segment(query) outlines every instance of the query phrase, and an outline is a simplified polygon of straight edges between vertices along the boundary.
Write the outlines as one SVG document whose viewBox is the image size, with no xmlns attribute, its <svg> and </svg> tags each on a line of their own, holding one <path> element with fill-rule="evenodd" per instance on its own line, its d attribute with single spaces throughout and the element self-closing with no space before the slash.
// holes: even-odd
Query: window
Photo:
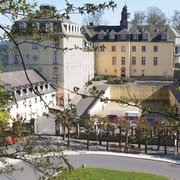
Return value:
<svg viewBox="0 0 180 180">
<path fill-rule="evenodd" d="M 107 69 L 105 69 L 105 73 L 107 73 Z"/>
<path fill-rule="evenodd" d="M 133 69 L 133 72 L 136 73 L 136 69 Z"/>
<path fill-rule="evenodd" d="M 58 56 L 56 51 L 54 51 L 53 56 L 53 64 L 58 64 Z"/>
<path fill-rule="evenodd" d="M 112 57 L 112 65 L 116 65 L 116 57 Z"/>
<path fill-rule="evenodd" d="M 67 32 L 67 26 L 68 25 L 64 24 L 64 27 Z"/>
<path fill-rule="evenodd" d="M 120 38 L 124 40 L 126 39 L 126 35 L 121 35 Z"/>
<path fill-rule="evenodd" d="M 115 52 L 116 51 L 116 47 L 114 46 L 112 46 L 112 51 Z"/>
<path fill-rule="evenodd" d="M 38 43 L 36 42 L 32 42 L 32 49 L 38 49 Z"/>
<path fill-rule="evenodd" d="M 132 65 L 136 65 L 136 57 L 132 57 Z"/>
<path fill-rule="evenodd" d="M 153 61 L 153 65 L 156 66 L 158 65 L 158 58 L 156 57 L 154 57 Z"/>
<path fill-rule="evenodd" d="M 137 40 L 139 36 L 137 35 L 139 34 L 134 34 L 133 37 L 134 40 Z"/>
<path fill-rule="evenodd" d="M 14 55 L 14 59 L 13 60 L 14 64 L 18 64 L 19 62 L 19 55 L 15 54 L 17 55 Z"/>
<path fill-rule="evenodd" d="M 22 21 L 19 25 L 20 30 L 23 32 L 25 32 L 27 24 L 23 22 Z"/>
<path fill-rule="evenodd" d="M 33 55 L 32 58 L 33 61 L 37 61 L 38 60 L 38 56 L 37 55 Z"/>
<path fill-rule="evenodd" d="M 167 34 L 161 34 L 161 39 L 163 40 L 167 40 Z"/>
<path fill-rule="evenodd" d="M 142 52 L 146 52 L 146 46 L 142 46 Z"/>
<path fill-rule="evenodd" d="M 145 65 L 146 63 L 146 58 L 144 57 L 142 57 L 141 62 L 142 65 Z"/>
<path fill-rule="evenodd" d="M 132 46 L 132 52 L 136 52 L 136 46 Z"/>
<path fill-rule="evenodd" d="M 53 78 L 58 78 L 58 68 L 57 67 L 53 67 Z"/>
<path fill-rule="evenodd" d="M 125 46 L 121 46 L 121 52 L 125 52 Z"/>
<path fill-rule="evenodd" d="M 35 98 L 35 103 L 37 103 L 37 98 Z"/>
<path fill-rule="evenodd" d="M 35 32 L 38 32 L 40 28 L 40 24 L 38 22 L 34 22 L 33 21 L 32 26 Z"/>
<path fill-rule="evenodd" d="M 143 34 L 142 37 L 143 40 L 147 40 L 148 38 L 148 34 Z"/>
<path fill-rule="evenodd" d="M 98 37 L 98 39 L 102 40 L 103 38 L 104 40 L 104 35 L 103 34 L 99 34 Z"/>
<path fill-rule="evenodd" d="M 32 105 L 31 100 L 29 100 L 29 107 L 33 106 Z"/>
<path fill-rule="evenodd" d="M 125 57 L 121 57 L 121 65 L 125 65 Z"/>
<path fill-rule="evenodd" d="M 114 73 L 117 73 L 117 69 L 114 69 Z"/>
<path fill-rule="evenodd" d="M 154 46 L 154 52 L 158 52 L 158 46 Z"/>
<path fill-rule="evenodd" d="M 101 46 L 99 47 L 101 52 L 104 52 L 105 47 L 103 43 L 103 46 Z"/>
<path fill-rule="evenodd" d="M 109 34 L 109 39 L 115 39 L 115 35 L 113 34 Z"/>
<path fill-rule="evenodd" d="M 52 32 L 53 30 L 53 23 L 49 22 L 48 21 L 45 25 L 45 32 Z"/>
</svg>

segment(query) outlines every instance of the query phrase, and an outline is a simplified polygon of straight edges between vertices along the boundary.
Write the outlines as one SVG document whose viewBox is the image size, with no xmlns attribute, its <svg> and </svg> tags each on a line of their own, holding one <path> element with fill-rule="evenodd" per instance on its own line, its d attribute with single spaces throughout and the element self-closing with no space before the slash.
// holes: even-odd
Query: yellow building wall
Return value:
<svg viewBox="0 0 180 180">
<path fill-rule="evenodd" d="M 126 77 L 131 77 L 129 76 L 137 77 L 141 77 L 143 73 L 147 77 L 151 76 L 155 76 L 157 77 L 162 76 L 166 79 L 172 79 L 173 75 L 173 63 L 174 59 L 173 50 L 173 42 L 132 42 L 128 41 L 130 42 L 96 42 L 95 45 L 97 47 L 103 46 L 105 47 L 104 51 L 100 51 L 100 47 L 96 52 L 95 59 L 95 70 L 97 75 L 115 76 L 120 77 L 121 75 L 121 69 L 123 66 L 126 70 Z M 121 65 L 121 58 L 125 56 L 125 65 Z M 136 57 L 136 65 L 132 65 L 132 57 Z M 116 56 L 116 64 L 112 65 L 112 58 Z M 157 57 L 158 61 L 157 60 L 157 65 L 154 65 L 154 57 Z M 136 52 L 132 52 L 132 46 L 136 46 Z M 146 46 L 146 51 L 142 53 L 142 46 Z M 145 57 L 145 65 L 142 65 L 142 57 Z M 125 48 L 125 52 L 121 52 L 121 48 L 123 45 Z M 157 46 L 158 50 L 157 52 L 154 52 L 154 46 Z M 114 52 L 112 50 L 112 45 L 116 48 Z"/>
</svg>

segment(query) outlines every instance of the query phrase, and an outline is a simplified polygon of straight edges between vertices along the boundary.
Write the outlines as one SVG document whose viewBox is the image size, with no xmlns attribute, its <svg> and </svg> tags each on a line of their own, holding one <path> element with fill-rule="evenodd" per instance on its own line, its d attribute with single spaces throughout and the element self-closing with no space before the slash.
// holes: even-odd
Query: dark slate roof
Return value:
<svg viewBox="0 0 180 180">
<path fill-rule="evenodd" d="M 38 95 L 33 92 L 29 82 L 25 74 L 24 70 L 19 71 L 5 72 L 0 74 L 1 82 L 5 87 L 7 90 L 12 91 L 16 91 L 15 97 L 16 101 L 24 100 L 25 98 L 29 99 L 27 98 L 37 97 Z M 27 70 L 27 73 L 30 80 L 34 88 L 39 86 L 38 93 L 42 94 L 42 95 L 51 93 L 55 93 L 56 91 L 53 86 L 49 85 L 49 89 L 47 86 L 48 82 L 40 75 L 35 71 L 33 70 Z M 23 89 L 22 94 L 18 93 L 21 89 Z M 30 93 L 26 94 L 26 91 L 27 87 L 29 92 Z M 42 85 L 47 85 L 44 87 L 44 91 L 41 87 L 42 87 Z M 13 101 L 8 104 L 14 104 L 15 102 Z M 11 87 L 7 88 L 9 84 L 10 86 Z"/>
<path fill-rule="evenodd" d="M 81 116 L 87 116 L 88 114 L 88 110 L 100 99 L 89 97 L 82 99 L 76 104 L 77 111 L 77 115 L 80 117 Z M 97 85 L 96 87 L 99 91 L 99 92 L 103 90 L 103 91 L 107 91 L 105 90 L 109 87 L 106 85 Z"/>
<path fill-rule="evenodd" d="M 24 70 L 21 70 L 19 71 L 5 72 L 1 73 L 0 78 L 1 76 L 1 82 L 2 80 L 3 84 L 7 84 L 11 85 L 11 89 L 12 88 L 23 86 L 30 85 L 30 84 L 25 74 Z M 27 73 L 29 78 L 33 85 L 34 84 L 42 82 L 46 82 L 47 81 L 34 70 L 26 70 Z"/>
<path fill-rule="evenodd" d="M 142 36 L 142 34 L 149 34 L 148 42 L 149 41 L 154 41 L 154 42 L 158 41 L 162 41 L 161 39 L 161 35 L 162 33 L 166 33 L 168 36 L 167 42 L 168 41 L 174 41 L 175 36 L 176 37 L 179 37 L 180 35 L 179 31 L 166 25 L 163 26 L 158 29 L 157 28 L 153 28 L 149 26 L 145 25 L 141 26 L 134 26 L 128 30 L 126 29 L 122 29 L 120 25 L 118 26 L 100 26 L 86 25 L 81 28 L 82 32 L 88 40 L 92 40 L 90 41 L 95 42 L 102 41 L 100 42 L 117 41 L 121 41 L 121 39 L 117 36 L 123 34 L 124 34 L 128 36 L 127 39 L 127 41 L 133 41 L 132 35 L 135 34 L 139 34 L 139 41 L 143 41 Z M 106 34 L 102 40 L 98 39 L 98 34 L 102 31 L 104 31 Z M 112 31 L 116 32 L 115 39 L 109 39 L 109 35 L 111 32 Z M 137 41 L 136 39 L 135 41 Z M 165 41 L 164 39 L 163 41 Z"/>
</svg>

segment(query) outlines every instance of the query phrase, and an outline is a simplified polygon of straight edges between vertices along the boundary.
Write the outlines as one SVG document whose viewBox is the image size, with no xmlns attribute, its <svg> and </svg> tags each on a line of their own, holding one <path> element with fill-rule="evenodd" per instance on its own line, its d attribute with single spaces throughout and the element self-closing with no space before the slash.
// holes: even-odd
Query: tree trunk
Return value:
<svg viewBox="0 0 180 180">
<path fill-rule="evenodd" d="M 70 129 L 68 127 L 68 137 L 67 146 L 70 146 Z"/>
<path fill-rule="evenodd" d="M 164 140 L 164 155 L 168 154 L 167 153 L 167 147 L 166 140 L 167 142 L 167 137 L 165 135 Z"/>
<path fill-rule="evenodd" d="M 67 127 L 63 126 L 63 132 L 64 130 L 63 139 L 64 141 L 66 137 L 66 128 Z"/>
<path fill-rule="evenodd" d="M 157 145 L 157 149 L 159 152 L 160 146 L 160 136 L 158 134 L 158 137 L 157 141 L 158 139 Z"/>
<path fill-rule="evenodd" d="M 140 134 L 138 134 L 138 148 L 141 148 L 141 141 Z"/>
<path fill-rule="evenodd" d="M 109 139 L 107 135 L 106 138 L 106 142 L 107 140 L 106 147 L 107 152 L 109 149 Z"/>
<path fill-rule="evenodd" d="M 119 148 L 121 145 L 121 134 L 122 130 L 120 126 L 119 128 Z"/>
<path fill-rule="evenodd" d="M 89 150 L 89 133 L 87 136 L 87 150 Z"/>
<path fill-rule="evenodd" d="M 128 132 L 126 132 L 125 142 L 125 146 L 128 146 Z"/>
<path fill-rule="evenodd" d="M 99 132 L 99 145 L 102 145 L 102 134 L 103 133 Z"/>
<path fill-rule="evenodd" d="M 147 136 L 146 138 L 145 136 L 145 153 L 147 153 L 148 140 Z"/>
</svg>

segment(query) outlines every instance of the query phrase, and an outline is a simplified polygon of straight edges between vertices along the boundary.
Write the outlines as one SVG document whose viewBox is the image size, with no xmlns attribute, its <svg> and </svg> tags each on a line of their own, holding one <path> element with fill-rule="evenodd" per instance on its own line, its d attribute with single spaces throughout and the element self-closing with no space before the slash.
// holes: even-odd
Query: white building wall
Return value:
<svg viewBox="0 0 180 180">
<path fill-rule="evenodd" d="M 106 102 L 102 102 L 101 103 L 100 98 L 93 106 L 89 111 L 88 113 L 90 116 L 91 117 L 97 115 L 104 110 L 105 106 L 109 105 L 108 104 L 108 102 L 104 103 Z M 108 87 L 107 90 L 106 90 L 104 95 L 102 96 L 105 97 L 110 98 L 110 87 Z"/>
<path fill-rule="evenodd" d="M 24 100 L 18 101 L 17 100 L 17 104 L 13 104 L 10 108 L 10 114 L 12 118 L 16 118 L 17 114 L 18 114 L 24 118 L 26 118 L 26 122 L 30 122 L 28 121 L 32 118 L 38 119 L 36 118 L 44 116 L 43 115 L 43 113 L 48 113 L 48 109 L 43 101 L 41 101 L 39 96 L 36 96 L 36 97 L 30 98 L 25 98 Z M 48 94 L 42 95 L 43 100 L 45 101 L 47 105 L 51 106 L 55 106 L 56 104 L 56 98 L 54 97 L 55 93 L 50 93 Z M 36 102 L 35 98 L 38 100 Z"/>
<path fill-rule="evenodd" d="M 94 52 L 87 52 L 82 50 L 81 48 L 83 48 L 83 38 L 81 37 L 71 37 L 67 39 L 64 39 L 64 46 L 69 48 L 73 48 L 76 46 L 80 48 L 74 49 L 73 49 L 64 53 L 64 90 L 65 88 L 64 95 L 64 102 L 65 106 L 68 102 L 68 98 L 70 101 L 77 94 L 71 93 L 67 90 L 73 91 L 74 87 L 77 87 L 81 89 L 84 87 L 86 82 L 94 77 Z"/>
</svg>

